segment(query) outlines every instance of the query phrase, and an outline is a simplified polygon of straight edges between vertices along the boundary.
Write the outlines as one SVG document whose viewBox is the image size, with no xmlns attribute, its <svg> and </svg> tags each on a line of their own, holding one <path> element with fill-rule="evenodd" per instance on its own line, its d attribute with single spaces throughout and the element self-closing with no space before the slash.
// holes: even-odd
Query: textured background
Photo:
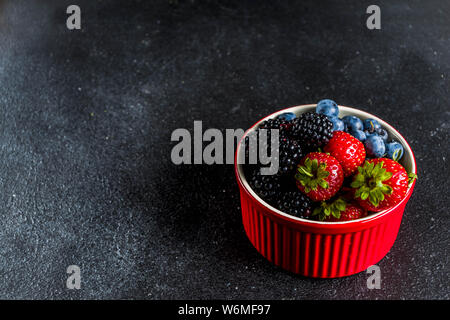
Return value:
<svg viewBox="0 0 450 320">
<path fill-rule="evenodd" d="M 368 1 L 337 2 L 285 1 L 280 4 L 250 1 L 0 1 L 0 298 L 53 299 L 188 299 L 193 298 L 290 299 L 449 299 L 449 239 L 448 196 L 450 109 L 449 81 L 450 59 L 450 3 L 443 1 L 376 1 L 381 8 L 382 30 L 369 31 L 366 27 Z M 340 279 L 317 280 L 298 277 L 270 265 L 249 243 L 241 225 L 239 196 L 232 165 L 175 165 L 170 162 L 171 132 L 177 128 L 193 129 L 193 120 L 202 120 L 204 128 L 247 128 L 263 116 L 284 107 L 331 98 L 342 104 L 367 110 L 393 124 L 409 141 L 417 158 L 419 179 L 413 196 L 407 206 L 396 243 L 380 264 L 382 279 L 380 290 L 368 290 L 366 272 Z M 82 31 L 69 31 L 66 27 L 66 6 L 75 3 L 82 9 Z M 72 264 L 80 265 L 82 274 L 81 290 L 66 290 L 66 267 Z"/>
</svg>

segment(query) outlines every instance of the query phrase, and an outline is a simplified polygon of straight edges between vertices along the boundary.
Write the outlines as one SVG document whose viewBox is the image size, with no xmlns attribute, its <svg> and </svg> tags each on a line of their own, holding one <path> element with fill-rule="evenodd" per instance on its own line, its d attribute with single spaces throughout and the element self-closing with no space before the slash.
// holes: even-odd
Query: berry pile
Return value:
<svg viewBox="0 0 450 320">
<path fill-rule="evenodd" d="M 409 184 L 416 176 L 408 173 L 398 162 L 404 154 L 404 147 L 397 141 L 389 141 L 389 135 L 376 119 L 366 119 L 362 120 L 355 116 L 346 116 L 339 118 L 339 106 L 333 100 L 325 99 L 317 104 L 315 112 L 307 112 L 297 116 L 289 111 L 274 118 L 262 122 L 256 130 L 256 136 L 260 138 L 261 129 L 267 129 L 267 141 L 257 141 L 262 147 L 270 149 L 270 129 L 279 129 L 279 171 L 273 175 L 261 175 L 259 164 L 245 165 L 245 174 L 252 189 L 267 203 L 284 212 L 297 217 L 327 221 L 345 221 L 357 219 L 366 216 L 371 212 L 377 212 L 394 206 L 404 198 Z M 246 153 L 248 157 L 249 149 L 246 143 Z"/>
</svg>

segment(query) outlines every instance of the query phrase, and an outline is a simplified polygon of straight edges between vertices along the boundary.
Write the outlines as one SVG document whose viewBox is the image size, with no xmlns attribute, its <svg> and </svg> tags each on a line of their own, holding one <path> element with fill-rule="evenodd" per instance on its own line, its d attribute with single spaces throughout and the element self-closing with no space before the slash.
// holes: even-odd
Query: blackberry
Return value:
<svg viewBox="0 0 450 320">
<path fill-rule="evenodd" d="M 293 124 L 293 120 L 287 120 L 283 118 L 277 118 L 273 119 L 269 119 L 262 122 L 258 127 L 258 129 L 267 129 L 268 131 L 268 137 L 270 137 L 270 129 L 278 129 L 279 131 L 279 136 L 280 138 L 285 137 L 289 134 Z"/>
<path fill-rule="evenodd" d="M 282 119 L 270 119 L 261 123 L 259 127 L 254 131 L 251 134 L 254 134 L 256 139 L 250 139 L 250 134 L 246 136 L 245 139 L 245 157 L 246 163 L 249 163 L 249 155 L 251 151 L 253 155 L 259 156 L 259 145 L 266 149 L 266 155 L 271 156 L 270 152 L 271 150 L 271 129 L 279 129 L 279 149 L 281 152 L 281 147 L 285 139 L 287 139 L 289 130 L 292 126 L 292 122 Z M 266 129 L 265 134 L 262 133 L 261 129 Z"/>
<path fill-rule="evenodd" d="M 309 218 L 312 212 L 312 203 L 310 199 L 298 190 L 294 191 L 290 191 L 280 194 L 276 202 L 276 207 L 280 210 L 286 213 L 297 217 L 304 218 Z"/>
<path fill-rule="evenodd" d="M 255 192 L 265 201 L 272 205 L 276 202 L 276 199 L 280 193 L 282 193 L 283 189 L 282 178 L 278 175 L 261 175 L 259 168 L 255 168 L 249 172 L 250 176 L 248 180 L 250 185 Z"/>
<path fill-rule="evenodd" d="M 278 173 L 284 175 L 294 174 L 293 173 L 304 154 L 303 149 L 298 141 L 291 139 L 287 137 L 284 137 L 279 139 L 278 157 L 274 157 L 271 161 L 277 161 L 279 166 Z M 249 158 L 250 151 L 256 153 L 254 154 L 259 155 L 259 151 L 256 146 L 250 144 L 247 136 L 245 142 L 246 143 L 245 148 L 246 163 L 251 166 L 256 164 L 250 164 L 250 156 Z M 264 138 L 260 140 L 258 140 L 258 144 L 262 144 L 263 148 L 266 148 L 267 155 L 270 155 L 271 151 L 270 144 L 270 140 L 266 142 Z M 261 164 L 257 163 L 256 165 L 258 166 Z"/>
<path fill-rule="evenodd" d="M 303 145 L 310 150 L 314 150 L 327 144 L 332 137 L 333 123 L 329 120 L 327 116 L 313 112 L 309 112 L 307 113 L 301 114 L 298 118 L 294 119 L 292 127 L 290 131 L 292 138 L 297 140 Z"/>
<path fill-rule="evenodd" d="M 281 138 L 279 146 L 279 173 L 285 175 L 293 174 L 298 164 L 303 156 L 304 156 L 303 149 L 298 141 L 292 139 L 286 138 Z"/>
</svg>

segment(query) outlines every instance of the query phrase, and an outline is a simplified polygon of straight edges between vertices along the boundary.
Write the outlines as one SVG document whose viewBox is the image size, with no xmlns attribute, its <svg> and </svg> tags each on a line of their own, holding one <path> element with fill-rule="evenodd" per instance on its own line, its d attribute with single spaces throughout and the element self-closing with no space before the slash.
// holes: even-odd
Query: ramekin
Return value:
<svg viewBox="0 0 450 320">
<path fill-rule="evenodd" d="M 285 112 L 292 112 L 298 115 L 315 109 L 315 103 L 287 108 L 276 112 L 260 120 L 247 130 L 237 147 L 235 161 L 235 172 L 240 192 L 242 219 L 244 229 L 251 243 L 266 259 L 278 266 L 293 273 L 309 277 L 324 278 L 331 278 L 347 276 L 360 272 L 377 263 L 387 254 L 396 240 L 405 207 L 414 189 L 415 181 L 409 185 L 405 198 L 395 206 L 390 209 L 371 214 L 369 216 L 351 221 L 339 222 L 323 222 L 294 217 L 279 210 L 262 200 L 251 188 L 244 175 L 242 164 L 238 164 L 237 159 L 241 152 L 245 152 L 241 146 L 244 138 L 248 133 L 256 129 L 260 122 L 276 116 Z M 416 173 L 416 162 L 410 146 L 400 133 L 385 121 L 369 113 L 354 108 L 339 106 L 339 116 L 354 115 L 363 120 L 369 118 L 377 119 L 384 129 L 388 130 L 389 138 L 399 141 L 404 147 L 404 154 L 400 162 L 408 172 Z"/>
</svg>

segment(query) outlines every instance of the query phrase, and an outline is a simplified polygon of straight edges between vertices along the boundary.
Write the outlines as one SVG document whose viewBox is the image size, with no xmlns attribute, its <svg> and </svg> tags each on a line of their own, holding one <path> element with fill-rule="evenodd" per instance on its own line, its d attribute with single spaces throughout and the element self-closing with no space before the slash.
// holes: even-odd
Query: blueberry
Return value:
<svg viewBox="0 0 450 320">
<path fill-rule="evenodd" d="M 345 125 L 343 121 L 337 117 L 328 117 L 328 118 L 333 124 L 333 131 L 344 131 L 345 129 Z"/>
<path fill-rule="evenodd" d="M 324 99 L 324 100 L 319 101 L 316 107 L 316 113 L 322 114 L 326 115 L 330 117 L 336 117 L 339 115 L 339 111 L 338 106 L 333 100 L 328 99 Z"/>
<path fill-rule="evenodd" d="M 386 148 L 383 139 L 379 136 L 374 134 L 368 137 L 367 137 L 364 143 L 365 148 L 368 156 L 378 157 L 376 158 L 382 157 L 385 153 Z"/>
<path fill-rule="evenodd" d="M 363 130 L 363 123 L 358 117 L 349 115 L 342 118 L 342 119 L 346 125 L 349 131 Z"/>
<path fill-rule="evenodd" d="M 376 132 L 379 128 L 380 130 L 381 126 L 377 120 L 373 119 L 367 119 L 363 121 L 364 129 L 370 132 L 371 133 Z"/>
<path fill-rule="evenodd" d="M 375 132 L 370 132 L 367 130 L 362 131 L 365 133 L 367 139 L 369 136 L 377 136 L 379 135 Z"/>
<path fill-rule="evenodd" d="M 295 119 L 296 117 L 296 115 L 294 113 L 290 112 L 287 112 L 283 113 L 277 116 L 277 118 L 289 121 Z"/>
<path fill-rule="evenodd" d="M 388 134 L 386 130 L 382 128 L 381 128 L 377 130 L 377 134 L 386 142 L 388 138 Z"/>
<path fill-rule="evenodd" d="M 360 130 L 353 130 L 355 131 L 350 131 L 350 134 L 357 139 L 362 142 L 364 142 L 366 139 L 366 133 L 365 135 L 364 131 Z"/>
<path fill-rule="evenodd" d="M 350 131 L 348 127 L 345 123 L 344 121 L 344 131 L 348 133 L 350 133 Z"/>
<path fill-rule="evenodd" d="M 399 161 L 402 157 L 404 153 L 404 149 L 402 145 L 398 142 L 397 141 L 393 141 L 389 143 L 386 143 L 386 149 L 387 157 L 395 161 Z"/>
</svg>

